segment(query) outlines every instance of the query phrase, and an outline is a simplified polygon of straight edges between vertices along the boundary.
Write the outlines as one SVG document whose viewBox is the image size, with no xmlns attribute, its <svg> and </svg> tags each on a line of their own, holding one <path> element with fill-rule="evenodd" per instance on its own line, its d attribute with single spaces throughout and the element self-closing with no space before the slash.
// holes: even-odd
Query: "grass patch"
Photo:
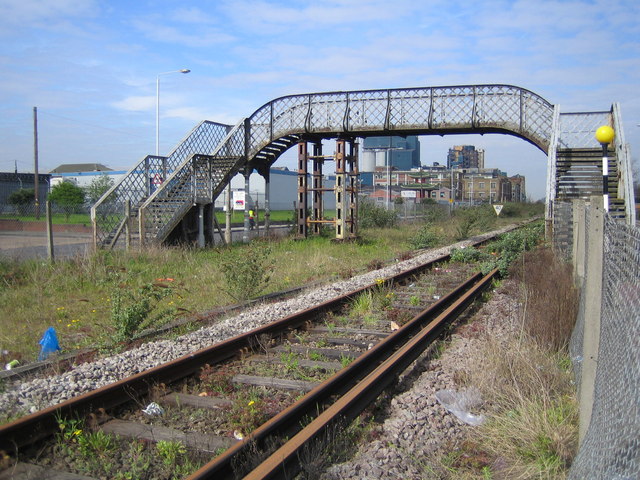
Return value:
<svg viewBox="0 0 640 480">
<path fill-rule="evenodd" d="M 66 352 L 84 347 L 110 344 L 118 334 L 119 329 L 113 313 L 114 296 L 119 292 L 137 292 L 149 284 L 167 294 L 152 301 L 146 319 L 155 319 L 164 312 L 172 311 L 174 316 L 186 316 L 237 302 L 236 298 L 246 298 L 320 281 L 329 281 L 345 277 L 405 256 L 413 239 L 424 225 L 419 223 L 387 228 L 363 228 L 358 242 L 334 242 L 331 238 L 311 237 L 305 240 L 279 239 L 269 243 L 270 254 L 261 253 L 262 243 L 211 249 L 147 248 L 142 252 L 102 251 L 50 264 L 40 260 L 18 262 L 0 257 L 0 300 L 4 321 L 0 337 L 0 364 L 17 358 L 23 364 L 36 359 L 39 351 L 38 341 L 49 326 L 55 326 L 62 351 Z M 261 282 L 258 288 L 240 283 L 241 292 L 232 295 L 229 280 L 225 278 L 223 267 L 225 260 L 234 255 L 242 259 L 268 260 L 270 275 L 268 282 Z M 445 218 L 436 224 L 429 215 L 430 226 L 437 235 L 439 246 L 451 243 L 454 237 L 452 229 L 457 220 Z M 497 218 L 496 227 L 530 216 L 529 210 L 520 217 Z M 134 333 L 130 332 L 121 335 L 125 343 Z M 136 332 L 146 323 L 139 322 Z"/>
</svg>

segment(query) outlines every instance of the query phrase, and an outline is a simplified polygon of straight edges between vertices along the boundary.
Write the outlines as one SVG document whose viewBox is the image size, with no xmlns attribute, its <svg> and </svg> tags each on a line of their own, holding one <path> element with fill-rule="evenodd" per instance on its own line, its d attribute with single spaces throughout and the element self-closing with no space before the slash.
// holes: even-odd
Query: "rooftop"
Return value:
<svg viewBox="0 0 640 480">
<path fill-rule="evenodd" d="M 112 171 L 112 169 L 104 165 L 96 163 L 84 163 L 82 164 L 64 164 L 60 165 L 54 169 L 50 172 L 51 174 L 58 173 L 90 172 L 103 171 Z"/>
</svg>

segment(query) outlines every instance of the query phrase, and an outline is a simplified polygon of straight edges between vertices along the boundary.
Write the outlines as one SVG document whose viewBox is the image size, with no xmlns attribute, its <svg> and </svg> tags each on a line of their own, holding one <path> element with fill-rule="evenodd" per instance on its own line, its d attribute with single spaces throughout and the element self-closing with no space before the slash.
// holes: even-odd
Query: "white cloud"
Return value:
<svg viewBox="0 0 640 480">
<path fill-rule="evenodd" d="M 403 16 L 415 8 L 415 2 L 411 0 L 396 0 L 392 3 L 385 0 L 362 0 L 350 1 L 340 0 L 317 2 L 299 2 L 286 5 L 281 2 L 272 2 L 261 0 L 235 0 L 223 2 L 223 10 L 228 17 L 233 20 L 237 28 L 261 35 L 267 35 L 275 33 L 306 31 L 324 29 L 328 37 L 333 31 L 325 29 L 332 27 L 356 27 L 367 22 L 377 22 L 383 29 L 385 23 L 391 19 Z"/>
<path fill-rule="evenodd" d="M 133 111 L 137 112 L 148 111 L 155 108 L 156 104 L 156 96 L 132 96 L 116 102 L 113 102 L 111 105 L 116 108 L 127 111 Z"/>
<path fill-rule="evenodd" d="M 189 7 L 187 8 L 181 8 L 176 10 L 170 14 L 171 20 L 180 22 L 196 24 L 215 24 L 219 22 L 216 17 L 207 13 L 200 8 L 196 7 Z"/>
<path fill-rule="evenodd" d="M 195 30 L 190 26 L 185 26 L 181 28 L 162 23 L 162 20 L 154 21 L 150 21 L 146 19 L 139 19 L 132 21 L 132 25 L 147 38 L 156 42 L 185 46 L 195 48 L 218 46 L 225 44 L 234 40 L 234 36 L 226 32 L 213 28 L 199 28 Z"/>
<path fill-rule="evenodd" d="M 23 28 L 27 28 L 35 25 L 41 25 L 44 23 L 55 22 L 72 17 L 93 17 L 98 13 L 99 9 L 97 2 L 93 0 L 3 0 L 0 3 L 0 27 L 4 25 L 19 26 Z"/>
</svg>

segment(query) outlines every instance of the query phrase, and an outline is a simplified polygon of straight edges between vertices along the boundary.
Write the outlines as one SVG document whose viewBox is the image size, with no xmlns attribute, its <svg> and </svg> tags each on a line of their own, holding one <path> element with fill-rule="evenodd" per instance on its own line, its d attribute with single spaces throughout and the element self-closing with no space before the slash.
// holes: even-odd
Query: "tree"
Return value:
<svg viewBox="0 0 640 480">
<path fill-rule="evenodd" d="M 8 202 L 16 207 L 21 215 L 26 215 L 28 212 L 28 207 L 34 202 L 35 198 L 35 189 L 26 189 L 22 188 L 11 193 L 8 198 Z"/>
<path fill-rule="evenodd" d="M 49 195 L 49 200 L 53 203 L 63 208 L 65 212 L 66 219 L 68 220 L 71 213 L 79 207 L 84 204 L 85 198 L 84 190 L 72 183 L 63 181 L 52 188 L 51 192 Z"/>
<path fill-rule="evenodd" d="M 87 199 L 92 205 L 96 203 L 104 194 L 107 191 L 114 185 L 113 179 L 107 175 L 103 174 L 94 178 L 90 184 L 84 188 Z"/>
</svg>

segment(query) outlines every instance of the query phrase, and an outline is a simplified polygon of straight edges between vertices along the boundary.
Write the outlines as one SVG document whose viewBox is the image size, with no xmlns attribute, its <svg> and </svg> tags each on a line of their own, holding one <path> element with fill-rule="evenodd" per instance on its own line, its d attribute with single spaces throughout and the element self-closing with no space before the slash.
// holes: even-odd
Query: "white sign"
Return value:
<svg viewBox="0 0 640 480">
<path fill-rule="evenodd" d="M 416 198 L 418 192 L 410 190 L 406 191 L 402 190 L 404 191 L 401 191 L 401 197 L 406 198 Z"/>
<path fill-rule="evenodd" d="M 493 207 L 495 211 L 497 216 L 499 216 L 501 211 L 503 207 L 503 205 L 495 204 L 494 203 Z"/>
<path fill-rule="evenodd" d="M 233 200 L 233 209 L 236 210 L 244 210 L 245 208 L 245 194 L 244 190 L 240 191 L 233 191 L 232 202 Z"/>
</svg>

